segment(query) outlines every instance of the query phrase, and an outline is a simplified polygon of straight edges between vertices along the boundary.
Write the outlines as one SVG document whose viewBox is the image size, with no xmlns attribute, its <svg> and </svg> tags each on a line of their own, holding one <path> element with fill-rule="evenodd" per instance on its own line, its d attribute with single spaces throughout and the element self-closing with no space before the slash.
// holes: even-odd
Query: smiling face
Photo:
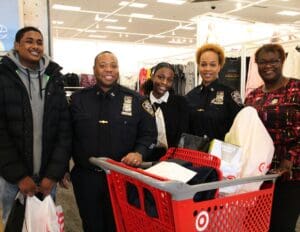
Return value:
<svg viewBox="0 0 300 232">
<path fill-rule="evenodd" d="M 282 77 L 282 73 L 283 63 L 279 56 L 278 52 L 275 52 L 270 51 L 266 52 L 261 52 L 261 53 L 257 59 L 258 71 L 261 77 L 265 83 L 275 83 Z"/>
<path fill-rule="evenodd" d="M 94 70 L 94 74 L 96 78 L 97 82 L 101 89 L 105 92 L 109 90 L 117 81 L 119 77 L 119 70 L 117 58 L 111 53 L 106 52 L 98 55 L 95 61 Z"/>
<path fill-rule="evenodd" d="M 21 41 L 15 42 L 15 49 L 19 55 L 20 63 L 24 66 L 29 68 L 34 69 L 39 65 L 39 62 L 42 57 L 44 53 L 43 39 L 42 35 L 38 32 L 34 31 L 29 31 L 25 32 L 20 40 Z"/>
<path fill-rule="evenodd" d="M 155 72 L 151 78 L 152 78 L 153 86 L 153 95 L 158 99 L 162 97 L 166 92 L 170 90 L 173 84 L 174 76 L 175 75 L 172 69 L 171 69 L 167 67 L 162 67 Z"/>
<path fill-rule="evenodd" d="M 219 63 L 219 59 L 218 54 L 213 51 L 209 51 L 211 50 L 203 52 L 201 55 L 198 66 L 199 72 L 201 76 L 203 85 L 207 86 L 215 80 L 216 80 L 220 71 L 221 67 L 221 66 Z"/>
</svg>

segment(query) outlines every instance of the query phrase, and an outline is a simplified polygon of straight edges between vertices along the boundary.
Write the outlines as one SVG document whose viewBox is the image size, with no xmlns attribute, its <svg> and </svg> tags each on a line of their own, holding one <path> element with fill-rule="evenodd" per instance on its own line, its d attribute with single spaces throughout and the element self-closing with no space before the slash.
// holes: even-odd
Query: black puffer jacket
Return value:
<svg viewBox="0 0 300 232">
<path fill-rule="evenodd" d="M 29 97 L 26 88 L 17 73 L 17 66 L 8 57 L 4 57 L 0 63 L 0 174 L 3 178 L 12 183 L 16 183 L 25 176 L 31 176 L 33 173 L 33 123 L 31 107 Z M 68 166 L 68 162 L 70 157 L 71 137 L 71 130 L 70 117 L 63 87 L 63 83 L 60 72 L 61 68 L 55 62 L 50 62 L 44 73 L 49 76 L 45 92 L 45 98 L 43 122 L 42 157 L 40 172 L 40 177 L 47 177 L 56 180 L 61 179 Z"/>
</svg>

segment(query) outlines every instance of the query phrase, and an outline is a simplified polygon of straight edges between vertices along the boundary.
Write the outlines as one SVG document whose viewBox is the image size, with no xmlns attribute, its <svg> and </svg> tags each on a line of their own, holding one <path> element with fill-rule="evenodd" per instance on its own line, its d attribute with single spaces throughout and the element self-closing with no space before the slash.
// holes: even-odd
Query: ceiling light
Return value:
<svg viewBox="0 0 300 232">
<path fill-rule="evenodd" d="M 97 31 L 96 30 L 86 29 L 75 29 L 79 32 L 83 32 L 92 33 L 96 33 Z"/>
<path fill-rule="evenodd" d="M 106 26 L 107 29 L 120 30 L 126 30 L 127 28 L 126 27 L 118 26 Z"/>
<path fill-rule="evenodd" d="M 107 18 L 103 19 L 102 17 L 101 19 L 97 13 L 94 19 L 94 20 L 100 22 L 98 21 L 109 22 L 113 23 L 118 22 L 118 19 Z"/>
<path fill-rule="evenodd" d="M 137 8 L 144 8 L 149 4 L 134 2 L 136 3 L 131 3 L 127 1 L 122 1 L 118 4 L 121 6 L 127 6 Z"/>
<path fill-rule="evenodd" d="M 182 41 L 180 39 L 176 39 L 175 41 L 174 37 L 172 40 L 168 41 L 168 43 L 175 44 L 182 44 Z"/>
<path fill-rule="evenodd" d="M 97 23 L 95 27 L 97 28 L 95 29 L 99 29 L 99 24 Z"/>
<path fill-rule="evenodd" d="M 132 20 L 131 16 L 128 20 L 129 24 L 130 22 L 131 24 Z"/>
<path fill-rule="evenodd" d="M 176 29 L 187 30 L 195 30 L 196 28 L 191 26 L 187 26 L 186 24 L 186 26 L 180 25 L 177 27 L 176 28 Z"/>
<path fill-rule="evenodd" d="M 237 2 L 236 5 L 236 9 L 240 9 L 242 7 L 242 3 L 241 2 Z"/>
<path fill-rule="evenodd" d="M 62 21 L 56 20 L 52 20 L 52 24 L 59 25 L 61 25 L 65 23 Z"/>
<path fill-rule="evenodd" d="M 280 15 L 291 16 L 295 16 L 300 15 L 300 12 L 292 11 L 281 11 L 276 13 Z"/>
<path fill-rule="evenodd" d="M 103 39 L 108 37 L 105 35 L 97 35 L 91 34 L 87 37 L 96 38 L 102 38 Z"/>
<path fill-rule="evenodd" d="M 97 21 L 101 21 L 103 19 L 101 18 L 100 18 L 98 14 L 96 14 L 94 20 Z"/>
<path fill-rule="evenodd" d="M 162 3 L 173 4 L 177 5 L 181 5 L 185 3 L 187 1 L 183 0 L 157 0 L 157 2 Z"/>
<path fill-rule="evenodd" d="M 63 5 L 59 4 L 55 4 L 51 7 L 54 9 L 59 10 L 74 11 L 80 11 L 81 8 L 79 6 Z"/>
<path fill-rule="evenodd" d="M 109 22 L 113 23 L 118 22 L 118 19 L 114 19 L 109 18 L 102 20 L 105 22 Z"/>
<path fill-rule="evenodd" d="M 156 38 L 165 38 L 167 36 L 159 35 L 154 35 L 151 37 Z"/>
<path fill-rule="evenodd" d="M 174 30 L 172 32 L 172 36 L 175 36 L 176 34 Z"/>
<path fill-rule="evenodd" d="M 96 33 L 98 31 L 89 29 L 88 30 L 84 30 L 84 32 L 91 33 Z"/>
<path fill-rule="evenodd" d="M 136 13 L 132 13 L 130 16 L 130 17 L 135 18 L 142 18 L 147 19 L 152 18 L 155 16 L 148 14 L 142 14 Z"/>
</svg>

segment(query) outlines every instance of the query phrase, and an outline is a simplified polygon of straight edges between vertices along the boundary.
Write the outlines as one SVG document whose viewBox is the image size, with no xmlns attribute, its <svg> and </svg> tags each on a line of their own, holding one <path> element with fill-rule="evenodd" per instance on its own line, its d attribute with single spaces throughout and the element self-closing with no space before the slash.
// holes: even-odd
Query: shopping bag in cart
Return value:
<svg viewBox="0 0 300 232">
<path fill-rule="evenodd" d="M 206 152 L 208 151 L 211 139 L 206 136 L 204 136 L 202 137 L 186 133 L 182 133 L 178 145 L 179 148 L 183 148 L 200 151 Z"/>
</svg>

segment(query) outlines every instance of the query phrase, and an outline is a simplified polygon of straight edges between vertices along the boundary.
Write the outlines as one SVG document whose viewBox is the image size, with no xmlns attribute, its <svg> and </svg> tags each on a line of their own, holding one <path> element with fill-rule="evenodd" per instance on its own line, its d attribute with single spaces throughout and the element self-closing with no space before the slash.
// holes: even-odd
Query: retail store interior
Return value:
<svg viewBox="0 0 300 232">
<path fill-rule="evenodd" d="M 93 69 L 95 55 L 102 51 L 112 51 L 117 57 L 119 62 L 120 78 L 120 83 L 139 92 L 141 84 L 146 76 L 144 72 L 150 69 L 156 64 L 163 61 L 176 65 L 180 69 L 185 69 L 185 75 L 192 76 L 186 84 L 185 91 L 177 94 L 184 95 L 202 81 L 198 75 L 195 60 L 195 50 L 201 45 L 208 42 L 220 44 L 224 49 L 229 62 L 236 65 L 236 69 L 227 76 L 234 77 L 231 81 L 232 86 L 240 91 L 243 100 L 247 91 L 247 79 L 250 59 L 254 54 L 255 50 L 263 44 L 273 42 L 280 43 L 288 53 L 297 51 L 297 63 L 285 74 L 300 79 L 300 0 L 131 0 L 125 1 L 113 0 L 15 0 L 8 3 L 22 5 L 19 10 L 20 20 L 11 13 L 11 18 L 17 19 L 18 28 L 29 25 L 39 27 L 44 34 L 47 41 L 45 45 L 48 54 L 63 67 L 62 74 L 75 73 L 79 78 L 78 89 L 94 84 Z M 64 190 L 60 188 L 58 194 L 58 203 L 62 203 L 65 213 L 66 231 L 82 231 L 72 189 Z M 0 24 L 0 56 L 12 48 L 1 42 L 5 40 L 9 31 L 4 25 L 4 20 Z M 66 89 L 70 95 L 78 86 L 70 86 Z M 5 11 L 7 7 L 3 0 L 0 4 Z M 296 231 L 300 231 L 300 217 Z M 42 9 L 37 13 L 34 9 Z"/>
<path fill-rule="evenodd" d="M 121 1 L 117 0 L 108 1 L 88 0 L 84 1 L 50 0 L 50 15 L 52 46 L 52 57 L 64 66 L 63 72 L 74 72 L 80 74 L 91 74 L 93 59 L 98 52 L 105 50 L 110 50 L 116 54 L 119 60 L 121 79 L 127 86 L 139 86 L 132 83 L 137 81 L 141 68 L 149 68 L 161 61 L 185 65 L 189 62 L 195 62 L 194 56 L 196 47 L 206 42 L 220 43 L 225 48 L 227 57 L 244 57 L 251 56 L 259 45 L 276 40 L 281 43 L 287 48 L 295 47 L 299 43 L 300 33 L 300 5 L 298 0 L 261 0 L 257 1 L 241 0 L 214 0 L 210 1 L 196 0 L 179 0 L 175 1 L 167 0 L 148 1 L 144 0 Z M 241 68 L 241 92 L 243 96 L 246 76 L 246 60 Z M 195 86 L 200 80 L 195 77 Z"/>
</svg>

